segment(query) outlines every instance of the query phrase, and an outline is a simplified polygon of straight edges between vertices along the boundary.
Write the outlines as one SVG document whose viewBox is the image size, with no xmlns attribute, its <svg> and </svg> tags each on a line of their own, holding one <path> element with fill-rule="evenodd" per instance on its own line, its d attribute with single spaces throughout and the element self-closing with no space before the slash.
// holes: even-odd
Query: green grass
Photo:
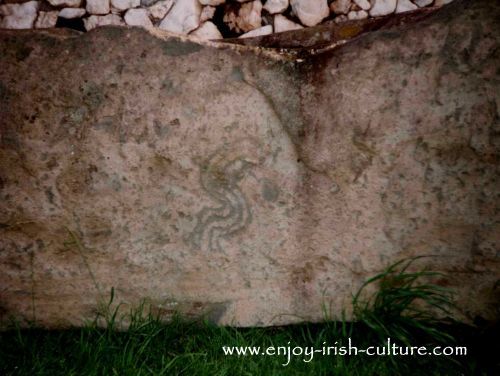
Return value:
<svg viewBox="0 0 500 376">
<path fill-rule="evenodd" d="M 0 375 L 239 375 L 477 375 L 494 375 L 495 371 L 494 345 L 498 338 L 490 331 L 482 332 L 478 329 L 436 319 L 429 312 L 428 305 L 446 315 L 452 307 L 449 292 L 429 282 L 436 275 L 427 271 L 414 273 L 407 271 L 413 260 L 405 260 L 392 266 L 367 282 L 353 299 L 357 323 L 331 322 L 280 327 L 241 329 L 216 326 L 207 322 L 188 322 L 177 317 L 172 322 L 164 323 L 152 314 L 143 314 L 144 307 L 129 316 L 130 325 L 126 331 L 115 330 L 119 321 L 115 311 L 105 313 L 108 328 L 100 328 L 93 322 L 83 328 L 63 331 L 46 331 L 38 329 L 14 329 L 0 333 Z M 408 343 L 414 346 L 459 345 L 468 347 L 468 355 L 460 357 L 430 356 L 323 356 L 316 354 L 311 362 L 304 362 L 304 356 L 292 357 L 289 365 L 283 366 L 287 361 L 286 356 L 225 356 L 221 346 L 292 346 L 305 346 L 320 349 L 324 346 L 345 345 L 350 337 L 353 345 L 361 348 L 384 343 L 388 335 L 400 344 Z M 379 284 L 379 292 L 363 300 L 365 288 L 372 284 Z"/>
<path fill-rule="evenodd" d="M 396 339 L 405 344 L 410 345 L 416 341 L 425 339 L 434 343 L 452 344 L 455 339 L 451 335 L 439 329 L 442 323 L 454 324 L 454 320 L 449 318 L 455 308 L 453 302 L 453 291 L 430 282 L 437 277 L 445 278 L 445 274 L 426 270 L 413 272 L 408 271 L 412 264 L 423 256 L 399 261 L 389 267 L 381 273 L 371 278 L 364 283 L 353 298 L 354 315 L 358 321 L 366 325 L 382 340 L 388 337 Z M 362 300 L 363 293 L 368 286 L 377 283 L 379 287 L 378 292 L 367 299 Z"/>
</svg>

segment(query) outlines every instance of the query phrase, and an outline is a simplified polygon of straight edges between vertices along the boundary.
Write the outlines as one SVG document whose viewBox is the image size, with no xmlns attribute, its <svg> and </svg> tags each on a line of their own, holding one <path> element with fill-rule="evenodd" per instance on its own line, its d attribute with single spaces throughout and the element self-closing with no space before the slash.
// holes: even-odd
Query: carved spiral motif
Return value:
<svg viewBox="0 0 500 376">
<path fill-rule="evenodd" d="M 222 250 L 220 240 L 231 236 L 247 227 L 252 222 L 252 212 L 248 201 L 238 185 L 252 167 L 262 162 L 262 151 L 255 139 L 243 139 L 228 146 L 224 146 L 215 152 L 201 168 L 200 181 L 204 191 L 219 205 L 211 207 L 204 207 L 197 215 L 197 224 L 192 234 L 191 241 L 194 247 L 206 251 L 213 251 Z"/>
</svg>

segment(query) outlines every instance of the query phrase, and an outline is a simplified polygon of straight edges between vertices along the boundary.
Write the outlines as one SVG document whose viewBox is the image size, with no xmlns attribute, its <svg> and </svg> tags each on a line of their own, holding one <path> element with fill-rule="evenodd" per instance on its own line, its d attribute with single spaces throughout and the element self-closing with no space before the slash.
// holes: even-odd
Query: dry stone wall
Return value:
<svg viewBox="0 0 500 376">
<path fill-rule="evenodd" d="M 348 20 L 358 20 L 412 11 L 425 7 L 439 7 L 453 0 L 337 0 L 333 1 L 321 0 L 144 0 L 45 0 L 41 1 L 3 0 L 0 4 L 0 28 L 15 29 L 46 28 L 65 26 L 83 30 L 90 30 L 98 26 L 113 25 L 126 25 L 150 28 L 155 27 L 175 33 L 192 35 L 202 39 L 220 39 L 224 37 L 252 37 L 293 30 L 317 25 L 327 20 L 342 22 Z"/>
</svg>

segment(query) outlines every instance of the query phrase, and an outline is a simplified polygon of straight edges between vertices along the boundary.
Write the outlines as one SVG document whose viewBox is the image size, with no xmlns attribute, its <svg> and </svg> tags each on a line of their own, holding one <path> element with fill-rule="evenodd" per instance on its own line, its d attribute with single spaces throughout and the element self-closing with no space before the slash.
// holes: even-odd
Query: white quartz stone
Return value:
<svg viewBox="0 0 500 376">
<path fill-rule="evenodd" d="M 362 10 L 369 10 L 371 7 L 371 5 L 369 1 L 367 0 L 353 0 L 355 4 L 359 6 Z"/>
<path fill-rule="evenodd" d="M 239 38 L 245 38 L 261 36 L 265 35 L 272 34 L 273 30 L 273 28 L 271 25 L 268 25 L 261 27 L 248 32 L 240 36 Z"/>
<path fill-rule="evenodd" d="M 274 32 L 278 33 L 279 32 L 301 29 L 304 27 L 290 20 L 284 16 L 280 14 L 276 14 L 274 17 Z"/>
<path fill-rule="evenodd" d="M 351 0 L 334 0 L 330 5 L 330 11 L 336 14 L 346 14 L 349 12 L 351 5 Z"/>
<path fill-rule="evenodd" d="M 433 0 L 414 0 L 413 2 L 419 7 L 425 7 L 433 3 Z"/>
<path fill-rule="evenodd" d="M 124 18 L 126 24 L 132 26 L 140 26 L 145 28 L 149 28 L 154 27 L 149 17 L 149 12 L 145 9 L 141 8 L 139 9 L 130 9 L 125 13 Z"/>
<path fill-rule="evenodd" d="M 157 2 L 151 6 L 147 8 L 151 17 L 154 19 L 159 20 L 163 19 L 170 10 L 174 4 L 174 0 L 163 0 Z"/>
<path fill-rule="evenodd" d="M 209 21 L 206 21 L 198 28 L 189 34 L 198 38 L 206 40 L 222 39 L 223 37 L 216 25 Z"/>
<path fill-rule="evenodd" d="M 370 16 L 374 17 L 387 15 L 393 13 L 395 13 L 394 12 L 396 8 L 397 0 L 372 0 L 372 6 L 369 12 Z"/>
<path fill-rule="evenodd" d="M 204 22 L 213 18 L 215 14 L 216 8 L 212 6 L 204 6 L 201 13 L 200 18 L 200 22 Z"/>
<path fill-rule="evenodd" d="M 56 7 L 66 7 L 77 8 L 81 6 L 82 0 L 47 0 L 50 4 Z"/>
<path fill-rule="evenodd" d="M 398 13 L 406 12 L 409 11 L 414 10 L 419 8 L 413 3 L 409 0 L 398 0 L 395 12 Z"/>
<path fill-rule="evenodd" d="M 96 15 L 101 15 L 108 14 L 110 11 L 110 4 L 109 0 L 86 0 L 86 9 L 89 14 Z"/>
<path fill-rule="evenodd" d="M 99 26 L 114 25 L 118 25 L 123 26 L 125 24 L 122 18 L 118 15 L 113 14 L 109 14 L 104 16 L 99 16 L 93 15 L 85 19 L 84 20 L 84 24 L 87 31 Z"/>
<path fill-rule="evenodd" d="M 365 19 L 368 17 L 368 13 L 366 11 L 362 10 L 358 11 L 350 11 L 347 16 L 348 19 L 351 20 L 358 20 Z"/>
<path fill-rule="evenodd" d="M 111 6 L 121 11 L 141 6 L 140 5 L 140 0 L 111 0 Z"/>
<path fill-rule="evenodd" d="M 327 0 L 291 0 L 291 5 L 294 12 L 300 20 L 303 25 L 310 26 L 314 26 L 318 24 L 325 18 L 329 15 L 329 9 L 328 5 Z"/>
<path fill-rule="evenodd" d="M 202 7 L 198 0 L 184 0 L 182 1 L 177 1 L 161 22 L 159 26 L 162 29 L 181 34 L 186 34 L 195 29 L 199 26 Z"/>
<path fill-rule="evenodd" d="M 84 16 L 86 12 L 86 10 L 82 8 L 62 8 L 59 13 L 59 17 L 70 19 L 79 18 Z"/>
<path fill-rule="evenodd" d="M 37 16 L 37 12 L 39 7 L 39 1 L 28 1 L 30 2 L 15 4 L 6 4 L 0 5 L 0 16 L 3 16 L 3 18 L 0 17 L 0 28 L 13 29 L 28 29 L 33 28 L 34 23 Z"/>
<path fill-rule="evenodd" d="M 281 13 L 285 11 L 288 8 L 289 4 L 289 0 L 267 0 L 264 5 L 264 9 L 266 10 L 271 14 Z"/>
</svg>

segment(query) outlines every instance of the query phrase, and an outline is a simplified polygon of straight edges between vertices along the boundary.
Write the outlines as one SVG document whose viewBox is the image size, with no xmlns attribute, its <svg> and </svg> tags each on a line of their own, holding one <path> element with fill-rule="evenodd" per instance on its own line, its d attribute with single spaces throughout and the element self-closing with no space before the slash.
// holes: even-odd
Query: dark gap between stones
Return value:
<svg viewBox="0 0 500 376">
<path fill-rule="evenodd" d="M 56 28 L 67 28 L 83 32 L 87 32 L 84 26 L 83 18 L 68 19 L 60 17 L 58 17 L 56 24 Z"/>
<path fill-rule="evenodd" d="M 223 22 L 223 18 L 225 13 L 225 7 L 223 6 L 217 6 L 212 21 L 219 29 L 220 33 L 222 34 L 223 38 L 236 38 L 241 34 L 236 32 L 231 30 L 227 24 Z"/>
</svg>

